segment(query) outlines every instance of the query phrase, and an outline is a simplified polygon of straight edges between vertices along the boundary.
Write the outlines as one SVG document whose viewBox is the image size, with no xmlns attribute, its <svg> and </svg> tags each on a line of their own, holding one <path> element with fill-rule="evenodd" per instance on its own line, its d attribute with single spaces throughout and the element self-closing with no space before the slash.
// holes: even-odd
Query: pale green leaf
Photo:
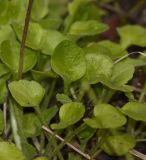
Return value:
<svg viewBox="0 0 146 160">
<path fill-rule="evenodd" d="M 117 58 L 119 58 L 127 54 L 127 51 L 124 49 L 123 49 L 121 45 L 108 40 L 104 40 L 97 43 L 97 44 L 102 46 L 106 48 L 110 51 L 110 55 L 109 56 L 114 59 Z"/>
<path fill-rule="evenodd" d="M 64 94 L 58 94 L 56 95 L 57 101 L 58 101 L 62 103 L 62 104 L 72 102 L 71 98 Z"/>
<path fill-rule="evenodd" d="M 132 79 L 135 69 L 133 65 L 126 63 L 128 64 L 121 62 L 116 64 L 115 64 L 113 68 L 111 80 L 112 84 L 119 86 L 121 86 L 125 84 L 130 80 Z"/>
<path fill-rule="evenodd" d="M 84 53 L 82 49 L 77 46 L 77 45 L 70 41 L 64 40 L 66 41 L 61 42 L 56 48 L 53 55 L 52 56 L 51 63 L 53 70 L 63 78 L 66 82 L 70 83 L 75 81 L 81 78 L 85 74 L 86 70 L 86 63 Z"/>
<path fill-rule="evenodd" d="M 144 27 L 137 25 L 126 25 L 120 28 L 118 28 L 118 32 L 120 36 L 121 40 L 120 42 L 122 47 L 126 49 L 127 48 L 131 45 L 135 45 L 143 47 L 146 47 L 146 39 L 144 35 L 146 34 L 146 29 Z"/>
<path fill-rule="evenodd" d="M 0 159 L 3 160 L 11 160 L 9 159 L 14 160 L 19 160 L 17 159 L 21 160 L 25 160 L 25 158 L 21 151 L 12 143 L 8 142 L 0 142 Z"/>
<path fill-rule="evenodd" d="M 71 25 L 69 33 L 73 35 L 80 36 L 91 36 L 102 33 L 103 32 L 107 30 L 108 28 L 108 26 L 107 25 L 97 21 L 93 20 L 90 20 L 86 21 L 77 21 L 75 22 Z"/>
<path fill-rule="evenodd" d="M 3 63 L 5 63 L 5 64 L 8 68 L 14 72 L 18 72 L 19 64 L 20 45 L 17 41 L 8 41 L 10 40 L 2 42 L 1 47 L 0 57 Z M 37 54 L 32 50 L 26 48 L 25 50 L 24 59 L 23 72 L 27 72 L 29 70 L 33 68 L 37 61 Z"/>
<path fill-rule="evenodd" d="M 38 83 L 34 81 L 22 80 L 18 80 L 20 81 L 14 81 L 9 84 L 9 89 L 13 97 L 20 105 L 24 107 L 28 107 L 33 106 L 31 107 L 38 106 L 42 100 L 44 96 L 45 92 L 44 88 Z"/>
<path fill-rule="evenodd" d="M 43 53 L 48 55 L 52 55 L 54 51 L 58 44 L 67 39 L 64 35 L 57 31 L 53 30 L 48 30 L 44 32 L 43 37 L 41 41 L 41 45 L 40 47 Z"/>
<path fill-rule="evenodd" d="M 16 37 L 10 25 L 2 25 L 4 26 L 0 26 L 0 45 L 3 41 L 8 40 L 15 40 L 16 38 Z"/>
<path fill-rule="evenodd" d="M 27 113 L 29 114 L 25 114 L 23 117 L 22 127 L 23 129 L 23 133 L 25 137 L 31 137 L 38 136 L 40 134 L 41 128 L 41 123 L 38 117 L 33 113 Z"/>
<path fill-rule="evenodd" d="M 124 115 L 116 108 L 111 105 L 107 104 L 99 104 L 94 107 L 94 115 L 93 119 L 90 119 L 88 118 L 84 120 L 86 124 L 94 128 L 116 128 L 122 126 L 126 123 L 126 119 Z"/>
<path fill-rule="evenodd" d="M 36 21 L 40 20 L 46 16 L 48 14 L 49 10 L 49 1 L 47 0 L 35 0 L 33 3 L 32 11 L 31 16 L 32 19 Z"/>
<path fill-rule="evenodd" d="M 60 121 L 58 124 L 53 124 L 52 123 L 51 128 L 56 129 L 63 129 L 69 127 L 69 126 L 74 124 L 80 120 L 84 115 L 85 111 L 85 108 L 83 104 L 82 103 L 72 102 L 71 103 L 67 103 L 61 106 L 59 113 Z"/>
<path fill-rule="evenodd" d="M 134 148 L 135 144 L 135 139 L 131 136 L 127 134 L 119 134 L 121 135 L 116 135 L 110 136 L 106 139 L 105 143 L 102 144 L 101 148 L 108 154 L 114 156 L 122 156 L 128 153 L 129 151 L 130 150 Z"/>
<path fill-rule="evenodd" d="M 98 82 L 99 82 L 99 81 L 98 77 L 103 76 L 107 78 L 109 78 L 111 76 L 112 72 L 113 63 L 111 59 L 108 56 L 100 54 L 92 53 L 87 53 L 86 56 L 87 66 L 87 70 L 84 78 L 87 79 L 90 84 L 94 84 Z"/>
<path fill-rule="evenodd" d="M 133 119 L 139 121 L 146 121 L 146 105 L 145 103 L 133 102 L 128 102 L 128 103 L 124 105 L 122 109 L 121 109 L 124 114 Z"/>
<path fill-rule="evenodd" d="M 26 46 L 36 50 L 39 50 L 41 47 L 41 42 L 44 35 L 44 31 L 45 32 L 43 28 L 37 23 L 33 22 L 32 21 L 29 25 L 29 28 L 26 41 Z M 24 26 L 23 24 L 13 23 L 13 27 L 20 42 L 22 39 L 22 35 Z"/>
</svg>

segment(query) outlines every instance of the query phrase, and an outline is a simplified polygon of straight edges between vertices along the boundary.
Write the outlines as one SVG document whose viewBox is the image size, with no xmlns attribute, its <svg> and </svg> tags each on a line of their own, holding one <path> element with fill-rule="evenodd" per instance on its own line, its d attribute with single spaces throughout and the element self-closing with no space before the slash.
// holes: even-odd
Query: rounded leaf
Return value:
<svg viewBox="0 0 146 160">
<path fill-rule="evenodd" d="M 83 104 L 82 103 L 72 102 L 71 103 L 67 103 L 61 106 L 59 113 L 60 121 L 61 122 L 57 124 L 53 124 L 50 126 L 54 129 L 61 129 L 66 128 L 71 125 L 75 124 L 77 122 L 83 117 L 85 112 L 85 108 Z"/>
<path fill-rule="evenodd" d="M 107 78 L 111 76 L 112 72 L 113 63 L 111 59 L 108 56 L 100 54 L 92 53 L 88 53 L 90 54 L 86 54 L 87 68 L 86 74 L 85 75 L 85 79 L 87 79 L 90 84 L 94 84 L 98 82 L 99 82 L 99 77 L 102 76 L 107 77 Z"/>
<path fill-rule="evenodd" d="M 110 155 L 115 156 L 113 155 L 121 156 L 127 154 L 129 150 L 133 149 L 135 145 L 135 139 L 131 136 L 127 134 L 123 134 L 119 135 L 110 136 L 106 139 L 105 143 L 103 143 L 101 147 L 104 151 Z"/>
<path fill-rule="evenodd" d="M 63 78 L 66 82 L 70 83 L 75 81 L 81 78 L 85 74 L 86 70 L 86 63 L 84 53 L 82 49 L 77 46 L 77 45 L 70 41 L 66 40 L 62 42 L 61 42 L 56 48 L 52 56 L 51 63 L 53 70 Z"/>
<path fill-rule="evenodd" d="M 125 105 L 124 105 L 122 109 L 121 109 L 124 114 L 135 120 L 140 121 L 146 121 L 146 105 L 145 103 L 133 102 L 129 102 Z"/>
<path fill-rule="evenodd" d="M 0 159 L 3 160 L 11 160 L 9 159 L 14 160 L 25 160 L 25 158 L 21 151 L 12 143 L 6 142 L 0 142 Z"/>
<path fill-rule="evenodd" d="M 20 45 L 19 43 L 15 41 L 11 41 L 7 40 L 7 41 L 2 42 L 1 47 L 0 57 L 3 63 L 5 63 L 6 66 L 11 70 L 15 72 L 18 72 L 19 64 Z M 26 48 L 25 51 L 24 58 L 24 62 L 23 71 L 26 72 L 32 68 L 33 68 L 37 61 L 37 54 L 32 50 Z"/>
<path fill-rule="evenodd" d="M 116 108 L 111 105 L 107 104 L 99 104 L 95 106 L 94 111 L 94 115 L 93 119 L 85 119 L 85 123 L 87 124 L 93 128 L 115 128 L 123 126 L 126 122 L 126 119 L 124 115 Z"/>
<path fill-rule="evenodd" d="M 118 86 L 121 86 L 127 83 L 133 76 L 135 69 L 133 65 L 131 64 L 129 64 L 121 62 L 122 63 L 118 63 L 114 65 L 111 79 L 111 83 Z"/>
<path fill-rule="evenodd" d="M 48 13 L 49 9 L 48 5 L 49 3 L 49 1 L 47 0 L 35 0 L 33 3 L 32 11 L 31 16 L 32 19 L 36 21 L 38 21 L 45 17 Z"/>
<path fill-rule="evenodd" d="M 43 35 L 44 35 L 44 31 L 42 27 L 37 23 L 32 22 L 29 24 L 29 28 L 26 41 L 26 46 L 31 48 L 34 49 L 38 50 L 42 47 L 40 47 Z M 23 24 L 15 23 L 13 23 L 13 27 L 20 42 L 22 38 L 22 36 L 24 26 Z"/>
<path fill-rule="evenodd" d="M 58 44 L 67 39 L 64 35 L 59 32 L 55 30 L 48 30 L 48 28 L 46 32 L 44 32 L 42 41 L 41 42 L 41 50 L 44 54 L 51 55 L 52 55 L 54 51 Z"/>
<path fill-rule="evenodd" d="M 138 45 L 136 46 L 146 47 L 146 40 L 145 36 L 142 36 L 146 34 L 146 29 L 143 27 L 139 25 L 125 25 L 122 27 L 118 28 L 118 32 L 120 36 L 121 40 L 120 39 L 121 43 L 121 46 L 126 49 L 127 48 L 132 45 Z"/>
<path fill-rule="evenodd" d="M 20 105 L 24 107 L 37 106 L 39 105 L 42 100 L 44 96 L 45 92 L 44 88 L 38 83 L 34 81 L 22 80 L 18 80 L 20 81 L 15 81 L 11 82 L 8 86 L 11 93 L 13 97 L 19 104 Z"/>
</svg>

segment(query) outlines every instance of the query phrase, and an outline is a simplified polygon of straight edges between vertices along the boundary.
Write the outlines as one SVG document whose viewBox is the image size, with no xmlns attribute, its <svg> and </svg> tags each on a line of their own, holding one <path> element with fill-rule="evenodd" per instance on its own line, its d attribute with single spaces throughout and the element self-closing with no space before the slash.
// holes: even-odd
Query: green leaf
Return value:
<svg viewBox="0 0 146 160">
<path fill-rule="evenodd" d="M 69 127 L 69 126 L 74 124 L 80 120 L 84 115 L 85 111 L 85 108 L 83 104 L 82 103 L 72 102 L 71 103 L 67 103 L 61 106 L 59 113 L 60 121 L 58 124 L 52 124 L 51 127 L 53 129 L 63 129 Z"/>
<path fill-rule="evenodd" d="M 81 78 L 85 74 L 86 70 L 86 63 L 83 50 L 77 46 L 77 45 L 70 41 L 66 41 L 68 40 L 61 42 L 56 48 L 53 55 L 52 56 L 51 63 L 53 70 L 63 78 L 66 82 L 70 83 L 75 81 Z"/>
<path fill-rule="evenodd" d="M 41 48 L 41 42 L 44 37 L 42 36 L 44 36 L 44 32 L 45 32 L 41 26 L 37 23 L 32 22 L 29 24 L 29 28 L 26 41 L 26 46 L 36 50 L 40 50 Z M 22 36 L 24 25 L 19 23 L 13 23 L 13 28 L 16 33 L 16 34 L 18 38 L 20 42 L 22 38 Z"/>
<path fill-rule="evenodd" d="M 32 106 L 32 107 L 36 106 L 35 107 L 39 105 L 42 100 L 44 96 L 45 92 L 44 88 L 38 83 L 34 81 L 22 80 L 18 80 L 20 81 L 15 81 L 11 82 L 8 86 L 11 93 L 13 97 L 20 105 L 24 107 L 28 107 Z"/>
<path fill-rule="evenodd" d="M 35 0 L 33 3 L 32 11 L 31 16 L 32 19 L 36 21 L 38 21 L 45 17 L 48 13 L 49 12 L 49 8 L 48 4 L 49 6 L 49 1 L 47 0 Z"/>
<path fill-rule="evenodd" d="M 5 0 L 5 3 L 1 0 L 0 3 L 1 8 L 4 8 L 1 10 L 0 19 L 0 24 L 9 24 L 13 21 L 15 21 L 22 22 L 22 21 L 25 17 L 25 10 L 24 1 L 20 0 L 13 0 L 11 1 Z"/>
<path fill-rule="evenodd" d="M 101 147 L 104 151 L 110 155 L 114 156 L 114 155 L 118 156 L 122 156 L 128 153 L 128 151 L 134 148 L 135 144 L 135 139 L 129 135 L 127 134 L 123 134 L 119 135 L 110 136 L 106 139 L 105 143 L 103 143 Z"/>
<path fill-rule="evenodd" d="M 10 25 L 2 25 L 4 26 L 0 26 L 0 45 L 3 41 L 8 40 L 15 40 L 16 38 L 16 37 Z"/>
<path fill-rule="evenodd" d="M 41 123 L 38 117 L 33 113 L 28 113 L 27 115 L 26 113 L 23 117 L 23 121 L 22 124 L 23 132 L 24 136 L 28 138 L 28 137 L 32 137 L 37 136 L 40 134 L 41 128 Z"/>
<path fill-rule="evenodd" d="M 60 0 L 62 1 L 58 0 L 52 0 L 54 1 L 49 1 L 49 16 L 52 17 L 50 16 L 54 17 L 58 17 L 56 18 L 61 17 L 67 12 L 67 6 L 66 8 L 67 2 L 66 0 Z"/>
<path fill-rule="evenodd" d="M 6 65 L 5 65 L 2 63 L 0 63 L 0 77 L 8 73 L 9 71 L 9 70 Z"/>
<path fill-rule="evenodd" d="M 0 16 L 2 13 L 3 15 L 8 6 L 8 0 L 2 1 L 4 0 L 0 0 Z"/>
<path fill-rule="evenodd" d="M 100 105 L 96 105 L 94 109 L 94 117 L 92 119 L 88 118 L 84 119 L 85 123 L 93 128 L 116 128 L 122 126 L 126 123 L 126 119 L 124 115 L 116 108 L 111 105 L 107 104 L 98 104 Z"/>
<path fill-rule="evenodd" d="M 82 125 L 80 131 L 77 135 L 81 141 L 86 140 L 87 141 L 94 135 L 95 131 L 94 129 L 89 127 L 90 126 L 84 125 Z"/>
<path fill-rule="evenodd" d="M 94 84 L 98 82 L 99 82 L 99 81 L 98 77 L 103 76 L 107 78 L 109 78 L 111 76 L 112 72 L 113 63 L 111 59 L 108 56 L 100 54 L 92 53 L 87 53 L 86 56 L 87 66 L 87 70 L 84 78 L 87 79 L 90 84 Z"/>
<path fill-rule="evenodd" d="M 58 101 L 62 103 L 63 104 L 72 102 L 72 100 L 70 99 L 71 98 L 64 94 L 58 94 L 56 95 L 57 101 Z"/>
<path fill-rule="evenodd" d="M 47 17 L 42 19 L 42 20 L 39 21 L 39 23 L 43 28 L 47 30 L 50 29 L 54 30 L 59 28 L 60 27 L 62 23 L 62 19 L 59 17 L 53 17 L 47 16 Z"/>
<path fill-rule="evenodd" d="M 10 40 L 2 42 L 1 47 L 0 57 L 3 63 L 5 63 L 5 64 L 8 68 L 14 72 L 18 72 L 19 64 L 20 45 L 17 41 L 8 41 Z M 29 70 L 33 68 L 37 61 L 37 54 L 32 50 L 26 48 L 25 51 L 24 59 L 23 72 L 27 72 Z"/>
<path fill-rule="evenodd" d="M 89 20 L 87 21 L 78 21 L 74 22 L 70 28 L 70 29 L 69 33 L 73 35 L 80 36 L 91 36 L 102 33 L 103 32 L 107 30 L 108 28 L 108 26 L 107 25 L 97 21 L 93 20 Z"/>
<path fill-rule="evenodd" d="M 55 106 L 47 109 L 46 109 L 43 111 L 41 117 L 42 115 L 43 122 L 47 124 L 50 123 L 51 119 L 54 118 L 54 117 L 58 111 L 58 107 Z"/>
<path fill-rule="evenodd" d="M 120 44 L 121 42 L 122 47 L 126 49 L 127 48 L 131 45 L 135 45 L 143 47 L 146 47 L 146 39 L 144 35 L 146 34 L 146 29 L 144 27 L 137 25 L 126 25 L 118 29 L 118 33 L 119 33 L 121 39 Z"/>
<path fill-rule="evenodd" d="M 41 41 L 41 49 L 43 53 L 48 55 L 52 55 L 54 51 L 58 44 L 67 39 L 64 35 L 57 31 L 53 30 L 47 30 L 45 33 L 44 31 L 43 38 Z"/>
<path fill-rule="evenodd" d="M 132 79 L 135 69 L 133 65 L 129 64 L 128 64 L 121 62 L 122 63 L 118 63 L 114 65 L 112 74 L 111 81 L 112 83 L 118 86 L 121 86 L 125 84 L 131 79 Z"/>
<path fill-rule="evenodd" d="M 97 43 L 97 44 L 102 46 L 106 48 L 110 51 L 110 55 L 109 56 L 113 59 L 119 58 L 127 54 L 127 51 L 124 49 L 123 49 L 121 45 L 108 40 L 104 40 Z"/>
<path fill-rule="evenodd" d="M 33 145 L 26 142 L 25 144 L 23 141 L 23 147 L 25 148 L 23 153 L 24 153 L 27 159 L 33 159 L 33 157 L 37 155 L 37 151 L 35 147 Z"/>
<path fill-rule="evenodd" d="M 10 75 L 6 75 L 0 78 L 0 104 L 4 103 L 4 101 L 5 101 L 7 96 L 8 90 L 7 91 L 6 81 L 9 79 Z"/>
<path fill-rule="evenodd" d="M 47 158 L 45 157 L 39 157 L 37 158 L 33 159 L 35 160 L 47 160 Z"/>
<path fill-rule="evenodd" d="M 146 113 L 146 105 L 145 103 L 133 102 L 128 102 L 128 103 L 124 105 L 122 109 L 121 109 L 124 114 L 133 119 L 139 121 L 146 121 L 146 115 L 145 117 Z"/>
<path fill-rule="evenodd" d="M 3 160 L 11 160 L 9 159 L 14 160 L 19 160 L 17 159 L 21 160 L 25 160 L 25 158 L 21 151 L 12 143 L 8 142 L 0 142 L 0 159 Z"/>
<path fill-rule="evenodd" d="M 68 160 L 82 160 L 81 156 L 77 155 L 73 153 L 69 153 Z"/>
</svg>

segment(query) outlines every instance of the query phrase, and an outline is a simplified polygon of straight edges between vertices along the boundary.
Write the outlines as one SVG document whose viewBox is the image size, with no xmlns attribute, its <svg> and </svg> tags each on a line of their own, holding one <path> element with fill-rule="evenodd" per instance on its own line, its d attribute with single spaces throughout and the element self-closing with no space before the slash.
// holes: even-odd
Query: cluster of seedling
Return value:
<svg viewBox="0 0 146 160">
<path fill-rule="evenodd" d="M 14 160 L 26 160 L 66 159 L 70 160 L 93 159 L 97 157 L 102 151 L 112 156 L 126 156 L 124 157 L 134 159 L 130 154 L 138 142 L 146 141 L 146 134 L 144 130 L 146 118 L 146 106 L 144 98 L 146 90 L 145 84 L 142 89 L 133 87 L 131 82 L 136 68 L 140 67 L 145 71 L 144 67 L 146 64 L 145 54 L 140 52 L 138 58 L 134 59 L 129 57 L 127 49 L 132 45 L 136 45 L 142 47 L 146 47 L 146 29 L 137 25 L 125 25 L 116 29 L 119 35 L 119 39 L 116 43 L 109 40 L 100 40 L 100 34 L 108 30 L 108 26 L 102 22 L 102 18 L 106 13 L 98 7 L 98 4 L 91 0 L 74 0 L 70 3 L 65 0 L 36 0 L 32 1 L 16 0 L 0 0 L 0 102 L 1 106 L 0 115 L 0 131 L 1 135 L 0 146 L 0 159 L 5 160 L 9 159 Z M 121 107 L 110 104 L 110 100 L 117 91 L 123 93 L 127 98 L 127 102 Z M 133 94 L 135 90 L 140 93 L 139 99 L 136 99 Z M 70 142 L 77 143 L 80 147 L 76 147 Z M 26 20 L 24 14 L 27 9 Z M 63 148 L 66 143 L 68 147 Z M 89 149 L 88 145 L 92 146 Z"/>
</svg>

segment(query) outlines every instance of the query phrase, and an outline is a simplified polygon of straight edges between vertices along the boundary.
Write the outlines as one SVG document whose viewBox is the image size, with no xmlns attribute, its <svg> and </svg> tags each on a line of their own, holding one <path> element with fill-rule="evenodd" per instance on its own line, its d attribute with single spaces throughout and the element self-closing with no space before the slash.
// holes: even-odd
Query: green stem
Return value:
<svg viewBox="0 0 146 160">
<path fill-rule="evenodd" d="M 45 110 L 47 108 L 50 101 L 54 92 L 55 87 L 57 79 L 53 80 L 53 81 L 50 88 L 49 89 L 49 93 L 46 95 L 42 105 L 42 109 Z"/>
<path fill-rule="evenodd" d="M 70 84 L 66 81 L 64 81 L 64 94 L 68 95 L 69 93 L 69 88 Z"/>
</svg>

